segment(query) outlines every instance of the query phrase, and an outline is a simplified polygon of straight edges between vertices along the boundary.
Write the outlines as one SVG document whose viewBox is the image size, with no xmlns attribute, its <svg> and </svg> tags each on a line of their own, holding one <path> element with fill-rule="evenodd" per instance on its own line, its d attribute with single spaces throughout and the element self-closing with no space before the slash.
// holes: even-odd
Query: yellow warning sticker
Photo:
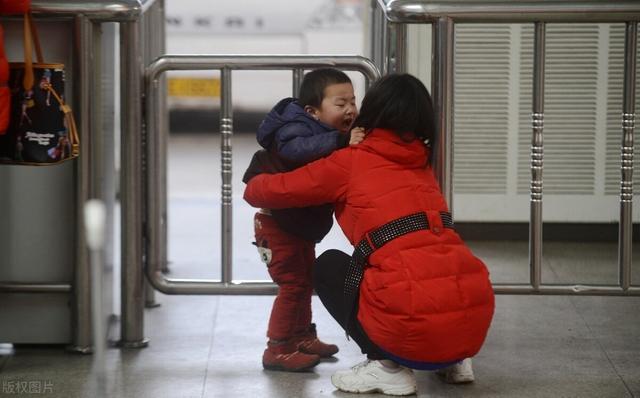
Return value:
<svg viewBox="0 0 640 398">
<path fill-rule="evenodd" d="M 220 98 L 220 79 L 214 78 L 168 78 L 168 95 L 171 97 L 207 97 Z"/>
</svg>

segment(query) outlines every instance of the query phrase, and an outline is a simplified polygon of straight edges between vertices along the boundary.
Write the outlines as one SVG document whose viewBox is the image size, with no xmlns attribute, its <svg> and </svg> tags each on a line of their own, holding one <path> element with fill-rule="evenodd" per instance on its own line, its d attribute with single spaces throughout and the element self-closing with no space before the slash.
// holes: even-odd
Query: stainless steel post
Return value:
<svg viewBox="0 0 640 398">
<path fill-rule="evenodd" d="M 382 55 L 384 44 L 384 22 L 385 18 L 382 10 L 378 5 L 377 0 L 371 0 L 370 7 L 370 25 L 369 29 L 370 37 L 369 36 L 370 44 L 370 58 L 379 71 L 383 71 L 383 64 L 384 60 Z"/>
<path fill-rule="evenodd" d="M 436 139 L 432 145 L 434 158 L 432 161 L 438 182 L 451 212 L 453 208 L 453 199 L 452 176 L 453 154 L 454 71 L 454 53 L 455 35 L 453 19 L 447 18 L 440 18 L 433 25 L 433 54 L 432 77 L 433 85 L 432 89 L 436 124 Z"/>
<path fill-rule="evenodd" d="M 145 248 L 147 273 L 161 273 L 166 262 L 166 255 L 167 251 L 165 246 L 167 241 L 166 218 L 166 208 L 162 204 L 166 203 L 167 191 L 167 171 L 166 132 L 163 128 L 163 105 L 162 75 L 154 79 L 147 79 L 145 85 L 147 91 L 145 104 L 148 113 L 150 108 L 156 110 L 153 117 L 146 117 L 146 137 L 144 150 L 146 155 L 147 163 L 146 181 L 145 181 L 147 196 L 145 234 L 148 243 Z M 154 88 L 149 90 L 150 86 Z"/>
<path fill-rule="evenodd" d="M 159 164 L 160 172 L 163 175 L 159 181 L 163 195 L 158 199 L 160 208 L 161 220 L 160 229 L 161 227 L 161 270 L 166 273 L 169 272 L 168 257 L 168 214 L 167 191 L 167 178 L 166 173 L 167 169 L 169 126 L 169 114 L 167 106 L 167 83 L 166 76 L 160 76 L 160 115 L 159 119 L 160 139 L 160 151 L 161 155 Z M 165 0 L 156 0 L 159 5 L 158 30 L 159 39 L 157 52 L 156 56 L 160 56 L 166 53 L 166 39 L 165 8 Z M 147 136 L 149 136 L 149 130 L 147 130 Z"/>
<path fill-rule="evenodd" d="M 622 129 L 621 164 L 620 216 L 619 225 L 619 283 L 623 290 L 629 289 L 631 281 L 632 239 L 633 172 L 634 143 L 636 84 L 637 22 L 629 22 L 626 24 L 623 96 Z"/>
<path fill-rule="evenodd" d="M 87 246 L 90 252 L 91 276 L 91 297 L 93 340 L 93 373 L 95 385 L 95 389 L 91 395 L 102 398 L 107 396 L 106 391 L 106 363 L 105 358 L 107 325 L 104 310 L 103 279 L 104 267 L 103 259 L 104 253 L 106 210 L 104 204 L 99 200 L 93 199 L 86 202 L 83 209 L 85 223 Z"/>
<path fill-rule="evenodd" d="M 77 165 L 77 174 L 76 217 L 76 258 L 74 274 L 72 317 L 72 343 L 68 350 L 84 353 L 91 353 L 91 292 L 89 262 L 89 254 L 87 250 L 82 206 L 95 192 L 95 180 L 92 166 L 96 166 L 92 159 L 93 142 L 99 132 L 95 125 L 91 124 L 91 119 L 97 110 L 92 106 L 96 88 L 93 83 L 98 77 L 94 70 L 97 64 L 93 58 L 95 51 L 94 47 L 93 24 L 87 17 L 80 15 L 75 18 L 74 35 L 76 39 L 75 58 L 77 60 L 78 78 L 75 82 L 75 97 L 80 101 L 75 106 L 79 130 L 82 135 L 80 142 L 81 147 Z"/>
<path fill-rule="evenodd" d="M 544 117 L 544 90 L 545 58 L 545 22 L 536 22 L 534 36 L 533 75 L 532 136 L 531 144 L 530 167 L 531 171 L 530 202 L 529 247 L 530 282 L 534 289 L 539 289 L 541 281 L 542 243 L 542 211 L 543 179 L 543 156 L 544 152 L 543 141 Z"/>
<path fill-rule="evenodd" d="M 407 25 L 402 23 L 389 24 L 389 41 L 392 47 L 390 56 L 387 61 L 388 62 L 387 69 L 388 73 L 405 73 L 407 70 Z"/>
<path fill-rule="evenodd" d="M 230 68 L 226 67 L 221 69 L 221 109 L 220 114 L 221 150 L 221 159 L 222 195 L 221 209 L 222 221 L 221 229 L 222 243 L 222 265 L 221 276 L 223 284 L 232 282 L 232 149 L 231 140 L 233 133 L 232 90 L 231 92 L 232 83 L 231 79 L 232 73 Z"/>
<path fill-rule="evenodd" d="M 146 166 L 144 186 L 146 187 L 146 206 L 145 210 L 146 219 L 144 236 L 146 240 L 145 252 L 146 256 L 145 267 L 157 271 L 167 272 L 167 136 L 166 87 L 164 76 L 160 76 L 157 80 L 146 81 L 146 85 L 154 84 L 158 89 L 153 91 L 157 96 L 145 96 L 145 102 L 154 104 L 158 109 L 158 114 L 153 118 L 147 118 L 145 125 L 145 147 L 143 151 L 146 156 Z M 158 14 L 152 23 L 149 31 L 150 39 L 150 50 L 148 56 L 149 61 L 164 53 L 164 15 L 163 2 L 158 2 Z M 145 307 L 157 306 L 154 296 L 149 291 L 156 291 L 147 279 L 145 286 Z"/>
<path fill-rule="evenodd" d="M 142 40 L 140 47 L 142 55 L 142 62 L 145 66 L 153 60 L 153 44 L 156 39 L 153 34 L 156 29 L 156 22 L 153 17 L 155 7 L 155 4 L 139 17 L 139 24 L 142 32 L 141 36 Z M 145 301 L 145 308 L 150 308 L 156 306 L 155 297 L 155 291 L 148 280 L 143 277 L 143 286 Z M 147 224 L 147 216 L 143 209 L 148 205 L 149 200 L 149 196 L 145 188 L 142 201 L 143 211 L 143 226 Z M 150 172 L 147 157 L 143 155 L 143 161 L 142 165 L 143 173 L 143 181 L 148 178 Z M 143 120 L 141 125 L 143 137 L 142 141 L 142 145 L 147 145 L 147 141 L 146 127 Z M 143 232 L 143 250 L 148 248 L 146 241 L 148 238 L 145 230 Z M 143 256 L 143 267 L 145 267 L 148 257 L 145 252 Z"/>
<path fill-rule="evenodd" d="M 142 194 L 142 106 L 141 102 L 143 69 L 140 47 L 141 38 L 139 22 L 133 21 L 120 24 L 121 72 L 121 100 L 122 122 L 121 155 L 121 246 L 122 250 L 121 317 L 121 346 L 129 348 L 147 347 L 148 340 L 144 338 L 143 321 L 144 300 L 142 252 Z"/>
<path fill-rule="evenodd" d="M 163 54 L 163 50 L 160 47 L 163 40 L 164 18 L 161 1 L 156 1 L 142 16 L 141 20 L 143 25 L 144 33 L 144 40 L 141 44 L 144 48 L 143 55 L 144 53 L 143 64 L 146 65 L 151 63 L 153 59 Z M 166 170 L 166 166 L 152 172 L 149 157 L 145 155 L 145 160 L 144 164 L 145 168 L 143 175 L 146 180 L 151 177 L 156 178 L 161 189 L 164 188 L 165 194 L 158 198 L 153 198 L 156 203 L 160 207 L 159 211 L 166 216 L 166 178 L 158 178 L 159 170 Z M 155 290 L 149 281 L 144 277 L 145 308 L 152 308 L 161 305 L 156 301 L 155 294 Z M 149 207 L 151 200 L 151 195 L 147 184 L 142 185 L 147 188 L 145 198 L 143 203 Z M 144 144 L 148 145 L 149 136 L 148 129 L 143 120 Z M 165 131 L 161 129 L 160 141 L 159 145 L 166 144 Z M 149 211 L 144 211 L 143 214 L 145 216 L 144 225 L 148 227 Z M 159 247 L 165 254 L 164 258 L 166 259 L 166 239 Z M 145 242 L 149 243 L 148 228 L 147 227 L 144 234 Z M 149 254 L 145 253 L 145 262 L 144 266 L 148 266 Z M 166 163 L 166 156 L 160 156 L 158 161 Z M 166 119 L 166 112 L 161 112 L 161 119 Z M 161 222 L 161 233 L 162 227 L 166 227 L 166 222 Z M 143 247 L 148 251 L 150 245 L 147 244 Z M 159 120 L 159 126 L 167 126 Z M 147 153 L 143 148 L 143 154 Z M 162 264 L 166 267 L 166 261 Z"/>
<path fill-rule="evenodd" d="M 300 89 L 304 75 L 304 69 L 299 68 L 295 68 L 292 72 L 292 96 L 296 98 L 298 98 L 299 97 Z"/>
<path fill-rule="evenodd" d="M 378 68 L 379 68 L 382 75 L 386 75 L 390 73 L 389 68 L 390 60 L 393 44 L 391 40 L 389 29 L 389 23 L 385 16 L 381 14 L 378 29 L 379 33 L 376 33 L 379 37 L 381 49 L 380 50 L 380 56 Z"/>
</svg>

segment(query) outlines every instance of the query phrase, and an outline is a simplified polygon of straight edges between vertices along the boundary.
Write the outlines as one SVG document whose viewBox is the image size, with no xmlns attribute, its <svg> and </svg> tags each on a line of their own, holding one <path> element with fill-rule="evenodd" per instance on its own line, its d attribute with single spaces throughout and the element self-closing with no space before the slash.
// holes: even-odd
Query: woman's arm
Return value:
<svg viewBox="0 0 640 398">
<path fill-rule="evenodd" d="M 254 207 L 262 207 L 275 209 L 279 208 L 300 207 L 338 202 L 344 197 L 350 173 L 351 149 L 346 149 L 334 152 L 331 156 L 318 160 L 291 172 L 271 175 L 263 174 L 256 176 L 249 181 L 244 193 L 244 199 Z"/>
</svg>

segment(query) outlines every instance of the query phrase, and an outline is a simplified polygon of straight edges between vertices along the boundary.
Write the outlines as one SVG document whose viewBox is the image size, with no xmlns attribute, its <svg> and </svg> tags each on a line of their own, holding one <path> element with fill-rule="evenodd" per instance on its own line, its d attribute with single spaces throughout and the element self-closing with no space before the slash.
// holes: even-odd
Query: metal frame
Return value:
<svg viewBox="0 0 640 398">
<path fill-rule="evenodd" d="M 31 0 L 31 9 L 33 13 L 37 13 L 56 16 L 70 16 L 83 15 L 93 21 L 100 22 L 118 22 L 137 21 L 157 0 L 93 0 L 89 1 L 85 0 Z"/>
<path fill-rule="evenodd" d="M 455 22 L 476 23 L 498 22 L 507 23 L 531 22 L 535 24 L 531 160 L 530 218 L 529 250 L 530 284 L 494 284 L 494 292 L 502 294 L 603 295 L 617 295 L 640 296 L 640 286 L 631 286 L 632 243 L 633 153 L 635 110 L 635 80 L 637 22 L 640 18 L 640 3 L 633 0 L 606 2 L 595 0 L 571 1 L 564 0 L 532 1 L 497 1 L 479 2 L 471 0 L 379 0 L 371 6 L 380 9 L 386 18 L 385 24 L 431 23 L 433 27 L 433 90 L 439 141 L 436 146 L 434 166 L 445 197 L 452 208 L 453 115 L 454 35 Z M 541 278 L 542 250 L 542 229 L 544 96 L 545 27 L 548 22 L 626 22 L 624 89 L 622 116 L 621 175 L 619 239 L 619 285 L 567 285 L 543 284 Z M 399 52 L 389 47 L 403 45 L 401 41 L 391 42 L 383 37 L 384 29 L 372 25 L 372 40 L 387 45 L 380 52 L 384 54 Z"/>
<path fill-rule="evenodd" d="M 168 55 L 159 58 L 146 69 L 146 114 L 147 137 L 146 157 L 149 167 L 149 174 L 146 179 L 148 194 L 146 242 L 146 273 L 153 286 L 160 291 L 167 294 L 184 294 L 269 295 L 277 293 L 277 286 L 269 282 L 234 281 L 232 274 L 232 248 L 231 145 L 233 134 L 233 116 L 231 90 L 231 78 L 232 70 L 292 70 L 293 93 L 298 92 L 303 70 L 321 67 L 334 67 L 346 70 L 360 71 L 368 81 L 377 79 L 380 75 L 374 64 L 367 59 L 359 56 L 320 56 L 292 55 L 272 56 L 250 55 L 227 56 L 207 55 Z M 220 125 L 221 131 L 222 209 L 221 280 L 169 279 L 161 271 L 167 260 L 163 245 L 166 241 L 166 229 L 161 228 L 163 217 L 158 201 L 167 196 L 166 185 L 162 181 L 166 180 L 166 162 L 163 158 L 167 154 L 161 149 L 162 136 L 165 132 L 157 127 L 159 103 L 162 99 L 158 94 L 160 85 L 159 81 L 161 74 L 170 70 L 221 70 L 221 114 Z"/>
<path fill-rule="evenodd" d="M 142 337 L 142 330 L 131 326 L 131 316 L 142 316 L 133 312 L 131 297 L 136 297 L 142 285 L 142 244 L 135 245 L 136 240 L 142 242 L 141 219 L 129 218 L 128 214 L 141 214 L 141 193 L 136 190 L 141 184 L 140 172 L 134 163 L 141 153 L 139 136 L 142 106 L 140 101 L 133 101 L 128 105 L 124 104 L 127 99 L 140 98 L 142 93 L 142 65 L 139 47 L 138 20 L 157 0 L 95 0 L 91 1 L 69 0 L 31 0 L 31 10 L 37 18 L 57 17 L 72 20 L 75 26 L 74 61 L 77 65 L 77 79 L 74 83 L 74 109 L 82 135 L 81 152 L 77 168 L 78 177 L 76 200 L 80 205 L 96 195 L 96 187 L 91 183 L 98 179 L 100 167 L 92 158 L 90 152 L 100 150 L 91 144 L 99 139 L 99 112 L 96 103 L 100 96 L 99 88 L 93 83 L 100 72 L 94 56 L 96 32 L 95 25 L 106 22 L 119 22 L 121 26 L 122 97 L 123 103 L 122 131 L 124 155 L 129 155 L 129 159 L 123 159 L 121 173 L 124 177 L 121 185 L 122 201 L 122 269 L 140 268 L 140 278 L 132 280 L 123 280 L 122 299 L 122 340 L 124 346 L 145 346 L 147 341 Z M 72 351 L 87 353 L 92 350 L 90 292 L 89 253 L 86 247 L 82 205 L 76 207 L 76 255 L 73 283 L 36 283 L 0 282 L 0 292 L 29 293 L 72 293 Z M 129 82 L 139 82 L 138 86 Z"/>
<path fill-rule="evenodd" d="M 452 18 L 455 22 L 476 23 L 504 22 L 508 23 L 546 21 L 547 22 L 625 22 L 640 19 L 639 3 L 635 0 L 620 0 L 612 1 L 590 0 L 519 0 L 515 1 L 501 0 L 478 1 L 474 0 L 377 0 L 388 21 L 395 23 L 433 23 L 442 18 Z"/>
<path fill-rule="evenodd" d="M 529 255 L 530 267 L 530 282 L 534 289 L 539 289 L 541 282 L 542 248 L 542 208 L 543 186 L 543 161 L 544 151 L 543 140 L 544 118 L 544 100 L 545 40 L 546 26 L 544 22 L 536 22 L 534 29 L 534 39 L 532 109 L 531 119 L 532 129 L 530 160 L 530 170 L 531 174 L 530 193 Z"/>
</svg>

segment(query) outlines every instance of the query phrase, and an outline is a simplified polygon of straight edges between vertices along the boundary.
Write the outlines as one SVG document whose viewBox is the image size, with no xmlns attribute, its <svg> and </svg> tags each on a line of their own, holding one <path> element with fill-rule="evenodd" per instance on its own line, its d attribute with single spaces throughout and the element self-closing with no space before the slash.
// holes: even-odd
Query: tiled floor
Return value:
<svg viewBox="0 0 640 398">
<path fill-rule="evenodd" d="M 273 296 L 167 296 L 157 293 L 156 300 L 161 306 L 145 310 L 145 333 L 151 342 L 145 349 L 108 349 L 107 354 L 107 396 L 120 398 L 273 397 L 348 397 L 352 395 L 336 391 L 329 380 L 332 372 L 349 367 L 362 359 L 356 345 L 347 339 L 314 296 L 314 316 L 321 338 L 339 345 L 340 351 L 334 360 L 323 362 L 310 373 L 288 373 L 263 371 L 260 360 L 265 343 L 265 331 Z M 495 317 L 485 345 L 474 361 L 476 382 L 462 386 L 447 385 L 431 372 L 417 372 L 419 397 L 640 397 L 640 298 L 607 297 L 523 296 L 497 296 Z M 219 202 L 217 198 L 219 174 L 217 141 L 205 136 L 172 136 L 170 184 L 170 253 L 172 277 L 219 277 Z M 11 356 L 0 345 L 0 396 L 96 397 L 91 357 L 66 353 L 61 346 L 18 346 Z M 542 277 L 548 282 L 614 283 L 617 277 L 615 244 L 591 244 L 546 242 Z M 468 242 L 475 253 L 489 265 L 494 282 L 524 282 L 528 278 L 526 242 Z M 236 183 L 234 191 L 234 277 L 238 279 L 267 279 L 267 274 L 251 243 L 251 209 L 240 199 L 242 184 Z M 234 152 L 234 169 L 238 175 L 252 147 L 250 138 L 237 137 Z M 335 230 L 317 251 L 330 247 L 349 248 Z M 638 274 L 640 252 L 636 246 L 634 271 Z M 202 185 L 206 175 L 211 175 L 213 183 Z"/>
<path fill-rule="evenodd" d="M 350 396 L 334 390 L 330 382 L 331 372 L 353 365 L 361 359 L 357 347 L 346 339 L 315 298 L 314 317 L 322 338 L 338 344 L 341 350 L 334 361 L 323 362 L 311 373 L 287 373 L 264 371 L 259 363 L 265 341 L 264 332 L 272 297 L 224 296 L 213 297 L 191 296 L 160 296 L 161 306 L 145 313 L 146 334 L 151 340 L 148 348 L 137 350 L 109 349 L 107 355 L 108 397 L 293 397 Z M 474 360 L 477 381 L 471 385 L 457 386 L 446 385 L 431 372 L 417 372 L 419 397 L 640 397 L 640 368 L 639 303 L 637 299 L 584 297 L 580 298 L 520 296 L 498 296 L 495 318 L 484 348 Z M 91 357 L 65 353 L 62 347 L 17 347 L 15 355 L 4 358 L 1 374 L 4 396 L 12 396 L 8 387 L 17 382 L 49 382 L 53 392 L 45 396 L 65 398 L 97 396 L 92 390 Z"/>
</svg>

